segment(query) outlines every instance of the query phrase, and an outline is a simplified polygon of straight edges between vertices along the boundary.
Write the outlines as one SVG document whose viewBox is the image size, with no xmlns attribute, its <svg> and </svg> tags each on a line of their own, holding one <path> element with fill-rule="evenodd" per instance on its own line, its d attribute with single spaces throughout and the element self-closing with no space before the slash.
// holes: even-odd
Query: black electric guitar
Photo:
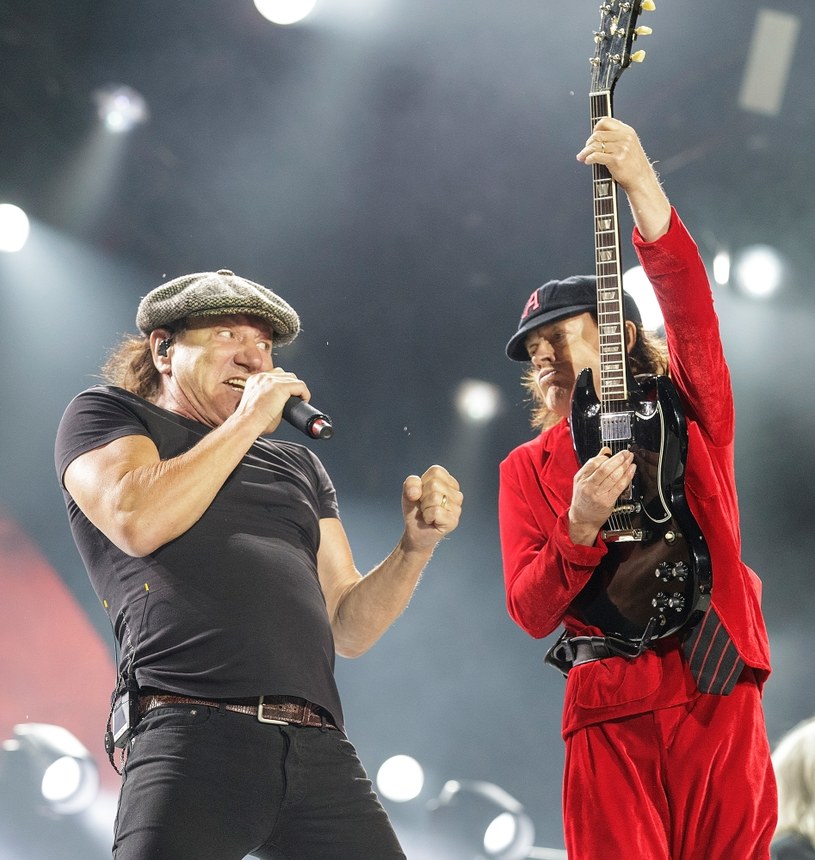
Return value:
<svg viewBox="0 0 815 860">
<path fill-rule="evenodd" d="M 633 376 L 626 352 L 616 184 L 605 165 L 592 165 L 600 364 L 599 400 L 591 368 L 584 369 L 578 377 L 572 400 L 571 427 L 575 451 L 581 465 L 607 445 L 614 453 L 628 448 L 634 452 L 637 469 L 634 481 L 618 502 L 600 534 L 610 550 L 573 606 L 586 621 L 604 632 L 644 648 L 652 640 L 669 636 L 696 625 L 709 605 L 713 576 L 706 542 L 685 501 L 684 480 L 687 446 L 686 425 L 679 396 L 668 376 Z M 630 53 L 636 36 L 651 33 L 649 28 L 635 27 L 640 11 L 654 8 L 650 0 L 609 0 L 601 6 L 601 29 L 595 34 L 596 54 L 592 61 L 591 116 L 592 128 L 603 117 L 612 116 L 612 95 L 617 79 L 631 62 L 641 60 L 645 52 Z"/>
</svg>

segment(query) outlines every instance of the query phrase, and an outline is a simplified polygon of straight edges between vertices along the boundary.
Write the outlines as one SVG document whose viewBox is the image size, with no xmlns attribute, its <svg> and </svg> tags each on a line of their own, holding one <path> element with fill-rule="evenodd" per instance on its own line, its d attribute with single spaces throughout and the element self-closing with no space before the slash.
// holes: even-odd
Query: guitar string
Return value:
<svg viewBox="0 0 815 860">
<path fill-rule="evenodd" d="M 595 246 L 597 254 L 595 262 L 598 279 L 598 321 L 600 325 L 601 380 L 601 416 L 614 414 L 615 404 L 620 403 L 623 409 L 617 406 L 616 411 L 624 411 L 626 399 L 625 357 L 623 336 L 624 330 L 619 274 L 619 244 L 615 206 L 616 202 L 616 188 L 610 173 L 605 166 L 596 164 L 592 168 L 594 186 Z M 632 524 L 631 514 L 614 510 L 608 520 L 609 527 L 615 531 L 631 530 Z M 616 309 L 609 311 L 606 306 L 609 302 L 603 298 L 601 311 L 600 293 L 609 277 L 614 281 Z M 596 108 L 606 97 L 602 95 L 592 98 L 592 128 L 597 119 L 610 112 L 601 114 Z M 608 445 L 614 455 L 625 448 L 620 439 L 600 440 Z M 621 390 L 623 397 L 622 402 L 609 391 L 612 386 Z M 601 183 L 608 183 L 608 192 L 601 196 Z M 610 219 L 613 230 L 608 231 L 603 219 Z M 602 251 L 611 251 L 610 260 L 603 259 Z M 611 354 L 615 377 L 609 369 L 609 354 Z M 616 331 L 609 335 L 608 328 L 616 325 Z M 611 236 L 605 235 L 601 242 L 601 234 L 610 232 Z M 610 237 L 613 244 L 605 244 Z M 611 340 L 611 350 L 606 349 Z M 605 271 L 606 265 L 610 271 Z"/>
</svg>

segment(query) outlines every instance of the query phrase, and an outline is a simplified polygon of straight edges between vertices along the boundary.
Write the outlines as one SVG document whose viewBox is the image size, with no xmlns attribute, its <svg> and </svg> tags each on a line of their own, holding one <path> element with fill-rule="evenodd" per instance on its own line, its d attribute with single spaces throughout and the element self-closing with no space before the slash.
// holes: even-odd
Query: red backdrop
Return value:
<svg viewBox="0 0 815 860">
<path fill-rule="evenodd" d="M 115 671 L 110 652 L 64 583 L 18 526 L 0 511 L 0 697 L 0 741 L 12 737 L 14 724 L 28 722 L 51 723 L 67 728 L 86 746 L 98 763 L 103 786 L 118 787 L 119 778 L 108 762 L 102 745 Z"/>
</svg>

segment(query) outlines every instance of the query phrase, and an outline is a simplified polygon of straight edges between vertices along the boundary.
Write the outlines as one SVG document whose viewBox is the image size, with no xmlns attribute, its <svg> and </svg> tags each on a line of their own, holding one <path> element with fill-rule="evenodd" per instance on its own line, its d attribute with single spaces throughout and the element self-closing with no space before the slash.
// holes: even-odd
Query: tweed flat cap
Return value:
<svg viewBox="0 0 815 860">
<path fill-rule="evenodd" d="M 290 305 L 269 289 L 236 275 L 230 270 L 222 269 L 215 272 L 207 272 L 184 275 L 161 285 L 142 298 L 137 311 L 136 324 L 145 336 L 158 327 L 169 326 L 182 318 L 234 314 L 245 314 L 260 318 L 271 324 L 277 345 L 284 345 L 294 340 L 300 329 L 299 316 Z"/>
</svg>

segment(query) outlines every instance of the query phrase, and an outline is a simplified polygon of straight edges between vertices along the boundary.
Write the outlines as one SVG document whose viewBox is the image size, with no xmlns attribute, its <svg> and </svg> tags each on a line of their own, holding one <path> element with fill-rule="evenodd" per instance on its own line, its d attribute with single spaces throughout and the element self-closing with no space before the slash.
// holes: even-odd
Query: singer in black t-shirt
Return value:
<svg viewBox="0 0 815 860">
<path fill-rule="evenodd" d="M 126 337 L 104 367 L 108 383 L 83 391 L 69 404 L 59 428 L 55 456 L 73 534 L 95 590 L 113 625 L 121 655 L 114 707 L 127 692 L 129 726 L 123 733 L 112 723 L 105 741 L 126 750 L 114 849 L 117 860 L 256 857 L 361 860 L 405 857 L 391 826 L 344 731 L 342 709 L 333 674 L 335 652 L 352 658 L 366 652 L 404 609 L 437 543 L 457 526 L 463 498 L 456 480 L 440 465 L 405 479 L 402 492 L 404 531 L 394 551 L 365 577 L 357 570 L 338 512 L 335 490 L 319 459 L 306 447 L 273 438 L 284 416 L 310 436 L 330 436 L 330 420 L 317 410 L 290 409 L 311 399 L 305 382 L 273 364 L 272 349 L 292 341 L 299 331 L 298 314 L 274 292 L 225 270 L 181 276 L 151 291 L 140 303 L 136 320 L 142 335 Z"/>
</svg>

